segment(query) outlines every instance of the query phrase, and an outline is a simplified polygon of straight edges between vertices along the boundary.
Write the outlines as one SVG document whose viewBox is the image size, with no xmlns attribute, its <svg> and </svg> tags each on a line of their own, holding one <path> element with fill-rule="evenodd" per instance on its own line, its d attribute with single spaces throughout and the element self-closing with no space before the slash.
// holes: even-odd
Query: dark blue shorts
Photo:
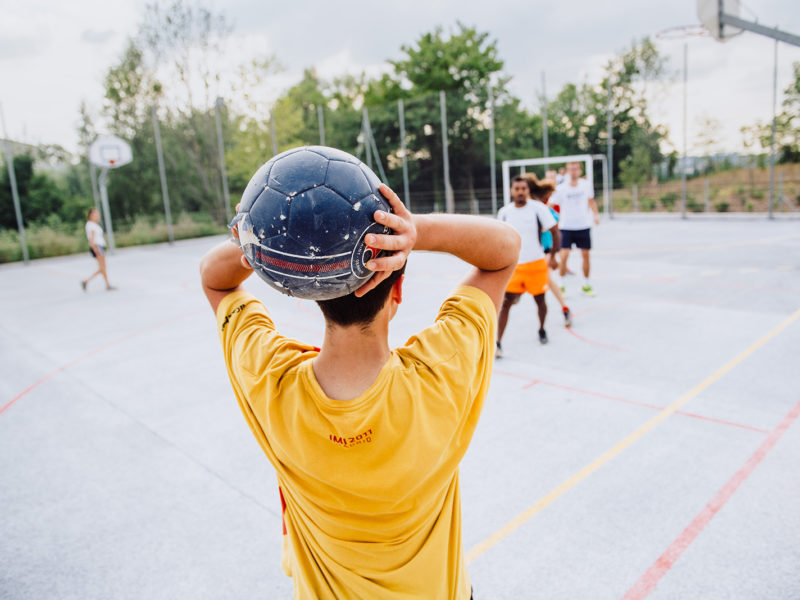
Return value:
<svg viewBox="0 0 800 600">
<path fill-rule="evenodd" d="M 588 227 L 587 229 L 575 230 L 561 230 L 561 249 L 570 249 L 574 246 L 578 248 L 587 250 L 591 249 L 591 231 Z"/>
</svg>

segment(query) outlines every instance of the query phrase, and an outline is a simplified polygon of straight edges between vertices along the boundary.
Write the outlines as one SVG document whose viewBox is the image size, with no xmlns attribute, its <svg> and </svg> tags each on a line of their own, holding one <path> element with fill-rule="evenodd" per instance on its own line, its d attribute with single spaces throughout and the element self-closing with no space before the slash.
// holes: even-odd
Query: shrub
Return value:
<svg viewBox="0 0 800 600">
<path fill-rule="evenodd" d="M 749 212 L 753 212 L 754 210 L 754 204 L 752 201 L 748 201 L 746 204 L 746 210 Z"/>
<path fill-rule="evenodd" d="M 660 197 L 661 204 L 669 211 L 672 210 L 679 196 L 676 192 L 668 192 Z"/>
<path fill-rule="evenodd" d="M 697 213 L 704 212 L 705 208 L 704 204 L 697 202 L 694 197 L 689 196 L 687 199 L 687 208 L 689 211 Z"/>
<path fill-rule="evenodd" d="M 644 212 L 650 212 L 654 210 L 656 205 L 656 200 L 651 197 L 642 197 L 639 202 L 640 208 Z"/>
<path fill-rule="evenodd" d="M 722 201 L 715 204 L 715 210 L 718 212 L 728 212 L 730 206 L 728 202 L 727 202 Z"/>
<path fill-rule="evenodd" d="M 752 198 L 757 199 L 759 200 L 764 198 L 766 193 L 762 190 L 753 190 L 750 194 Z"/>
</svg>

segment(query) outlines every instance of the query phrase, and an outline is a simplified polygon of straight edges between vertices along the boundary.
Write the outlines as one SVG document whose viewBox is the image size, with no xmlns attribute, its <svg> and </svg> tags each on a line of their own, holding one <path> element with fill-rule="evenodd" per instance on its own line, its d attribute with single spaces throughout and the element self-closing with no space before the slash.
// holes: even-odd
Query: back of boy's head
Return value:
<svg viewBox="0 0 800 600">
<path fill-rule="evenodd" d="M 353 293 L 337 298 L 316 302 L 322 311 L 327 323 L 342 326 L 359 325 L 366 328 L 375 318 L 385 304 L 394 284 L 403 274 L 405 270 L 405 265 L 400 269 L 393 272 L 373 289 L 360 298 Z"/>
</svg>

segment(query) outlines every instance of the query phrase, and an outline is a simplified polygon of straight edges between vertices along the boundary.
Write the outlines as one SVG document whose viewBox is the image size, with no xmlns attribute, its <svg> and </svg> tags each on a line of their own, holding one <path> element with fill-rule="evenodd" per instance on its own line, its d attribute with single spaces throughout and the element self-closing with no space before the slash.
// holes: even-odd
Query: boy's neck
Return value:
<svg viewBox="0 0 800 600">
<path fill-rule="evenodd" d="M 328 397 L 335 400 L 350 400 L 359 396 L 372 385 L 390 356 L 388 341 L 388 320 L 382 320 L 380 314 L 374 322 L 365 328 L 359 325 L 344 327 L 329 324 L 326 328 L 325 338 L 320 352 L 313 362 L 313 371 L 320 386 Z"/>
</svg>

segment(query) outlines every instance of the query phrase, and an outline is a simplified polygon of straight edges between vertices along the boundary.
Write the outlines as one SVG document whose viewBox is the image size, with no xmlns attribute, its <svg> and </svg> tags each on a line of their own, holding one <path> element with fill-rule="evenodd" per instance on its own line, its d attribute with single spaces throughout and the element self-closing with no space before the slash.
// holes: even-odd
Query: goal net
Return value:
<svg viewBox="0 0 800 600">
<path fill-rule="evenodd" d="M 569 162 L 579 162 L 583 164 L 586 178 L 594 184 L 594 162 L 601 161 L 603 200 L 604 213 L 610 216 L 610 199 L 608 183 L 609 183 L 606 156 L 601 154 L 582 154 L 580 155 L 556 156 L 552 157 L 508 160 L 502 162 L 503 196 L 505 205 L 510 202 L 510 186 L 513 168 L 523 174 L 529 167 L 547 167 L 553 165 L 562 166 Z"/>
</svg>

